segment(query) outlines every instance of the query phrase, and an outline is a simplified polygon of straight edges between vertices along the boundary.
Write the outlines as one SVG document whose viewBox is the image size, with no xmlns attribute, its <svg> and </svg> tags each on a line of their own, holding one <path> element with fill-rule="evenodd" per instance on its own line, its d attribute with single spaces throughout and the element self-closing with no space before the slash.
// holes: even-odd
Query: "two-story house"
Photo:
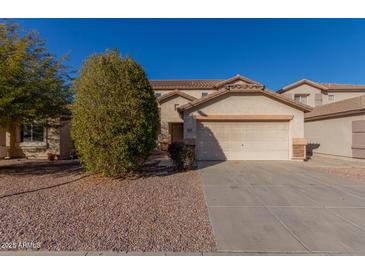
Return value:
<svg viewBox="0 0 365 274">
<path fill-rule="evenodd" d="M 305 137 L 308 142 L 308 154 L 314 154 L 341 157 L 365 159 L 365 85 L 337 84 L 331 84 L 319 83 L 304 79 L 286 86 L 277 92 L 297 101 L 314 107 L 314 110 L 309 113 L 305 114 L 305 125 L 304 123 Z"/>
<path fill-rule="evenodd" d="M 277 160 L 300 159 L 305 158 L 304 149 L 305 144 L 304 135 L 304 113 L 311 111 L 311 107 L 266 89 L 263 84 L 239 75 L 225 80 L 166 80 L 150 81 L 156 95 L 160 107 L 161 128 L 160 141 L 166 142 L 183 141 L 195 145 L 197 160 Z"/>
<path fill-rule="evenodd" d="M 308 105 L 312 107 L 315 107 L 330 103 L 337 102 L 343 100 L 365 95 L 365 85 L 338 84 L 330 83 L 319 83 L 306 79 L 304 79 L 288 85 L 282 88 L 277 92 L 297 101 Z"/>
<path fill-rule="evenodd" d="M 159 138 L 164 140 L 169 143 L 183 140 L 183 116 L 182 118 L 177 109 L 181 106 L 200 98 L 205 97 L 215 92 L 225 89 L 227 85 L 234 83 L 235 84 L 251 84 L 263 87 L 263 84 L 254 81 L 240 75 L 237 75 L 233 77 L 225 80 L 151 80 L 150 82 L 154 90 L 159 105 L 161 124 L 161 130 Z"/>
</svg>

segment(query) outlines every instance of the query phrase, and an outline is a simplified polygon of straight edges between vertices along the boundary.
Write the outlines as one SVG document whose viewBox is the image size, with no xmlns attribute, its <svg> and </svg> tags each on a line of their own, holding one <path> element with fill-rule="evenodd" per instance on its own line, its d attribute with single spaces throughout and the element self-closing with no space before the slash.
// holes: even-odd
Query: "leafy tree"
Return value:
<svg viewBox="0 0 365 274">
<path fill-rule="evenodd" d="M 63 66 L 62 60 L 58 60 L 48 52 L 44 42 L 36 32 L 25 32 L 16 24 L 9 21 L 0 21 L 0 126 L 5 127 L 11 136 L 8 151 L 8 156 L 11 156 L 15 148 L 15 133 L 16 127 L 24 123 L 36 121 L 44 122 L 51 118 L 58 117 L 67 112 L 67 105 L 72 95 L 68 84 L 70 79 L 67 72 L 67 67 Z"/>
<path fill-rule="evenodd" d="M 158 106 L 151 86 L 142 68 L 131 57 L 123 58 L 114 50 L 89 57 L 83 65 L 79 77 L 74 84 L 76 96 L 72 109 L 72 135 L 78 155 L 86 170 L 95 173 L 100 173 L 107 176 L 113 176 L 136 170 L 150 154 L 155 146 L 159 124 Z"/>
</svg>

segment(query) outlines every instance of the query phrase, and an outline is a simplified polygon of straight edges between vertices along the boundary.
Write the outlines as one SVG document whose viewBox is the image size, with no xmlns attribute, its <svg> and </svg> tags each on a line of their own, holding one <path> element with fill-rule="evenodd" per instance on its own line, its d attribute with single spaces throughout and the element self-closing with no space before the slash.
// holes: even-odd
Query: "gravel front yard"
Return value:
<svg viewBox="0 0 365 274">
<path fill-rule="evenodd" d="M 76 161 L 57 161 L 52 163 L 31 161 L 0 161 L 0 243 L 15 242 L 27 242 L 40 243 L 41 249 L 56 250 L 80 250 L 151 251 L 211 251 L 215 249 L 215 243 L 202 190 L 201 180 L 195 171 L 183 173 L 144 177 L 136 179 L 107 179 L 84 174 Z"/>
</svg>

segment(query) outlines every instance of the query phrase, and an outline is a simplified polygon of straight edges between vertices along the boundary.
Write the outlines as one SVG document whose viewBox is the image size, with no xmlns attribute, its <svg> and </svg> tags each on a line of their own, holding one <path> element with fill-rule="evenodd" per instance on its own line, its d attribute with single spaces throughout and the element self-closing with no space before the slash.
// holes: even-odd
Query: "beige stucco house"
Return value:
<svg viewBox="0 0 365 274">
<path fill-rule="evenodd" d="M 57 159 L 68 159 L 73 152 L 73 144 L 70 135 L 70 119 L 61 119 L 52 123 L 52 126 L 45 127 L 35 123 L 15 127 L 15 134 L 12 134 L 5 129 L 0 127 L 0 158 L 4 158 L 8 156 L 19 158 L 42 159 L 47 159 L 49 153 L 54 154 Z M 10 147 L 10 142 L 15 142 L 15 150 L 10 152 L 6 149 Z M 13 137 L 13 140 L 9 139 Z"/>
<path fill-rule="evenodd" d="M 288 85 L 279 90 L 278 93 L 305 104 L 314 107 L 314 110 L 306 114 L 304 127 L 305 131 L 305 137 L 308 141 L 308 154 L 316 154 L 329 155 L 339 157 L 365 158 L 365 135 L 363 131 L 363 123 L 364 117 L 363 104 L 365 96 L 365 85 L 339 84 L 318 83 L 307 79 L 304 79 Z"/>
<path fill-rule="evenodd" d="M 338 84 L 328 83 L 319 83 L 306 79 L 304 79 L 288 85 L 284 87 L 277 92 L 297 101 L 308 105 L 314 107 L 347 99 L 360 96 L 365 94 L 365 85 Z"/>
<path fill-rule="evenodd" d="M 169 81 L 151 81 L 159 103 L 161 118 L 161 135 L 166 136 L 170 141 L 183 141 L 195 146 L 197 158 L 199 160 L 280 160 L 305 159 L 304 118 L 304 113 L 309 112 L 313 108 L 266 89 L 264 85 L 237 74 L 236 76 L 226 80 L 191 80 Z"/>
<path fill-rule="evenodd" d="M 311 153 L 341 157 L 365 159 L 365 95 L 364 95 L 317 107 L 312 112 L 305 114 L 305 135 L 308 140 L 308 147 Z"/>
</svg>

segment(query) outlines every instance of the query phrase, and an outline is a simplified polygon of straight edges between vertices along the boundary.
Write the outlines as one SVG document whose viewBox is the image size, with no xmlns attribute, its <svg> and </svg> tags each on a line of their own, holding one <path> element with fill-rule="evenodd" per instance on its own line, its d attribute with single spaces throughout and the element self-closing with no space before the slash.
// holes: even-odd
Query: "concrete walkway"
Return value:
<svg viewBox="0 0 365 274">
<path fill-rule="evenodd" d="M 333 166 L 349 164 L 336 160 L 327 159 L 304 162 L 282 161 L 229 161 L 220 163 L 214 162 L 199 162 L 199 169 L 203 182 L 203 186 L 210 217 L 217 243 L 218 253 L 267 254 L 365 254 L 365 178 L 363 183 L 348 181 L 342 178 L 319 171 L 316 167 L 329 165 Z"/>
</svg>

